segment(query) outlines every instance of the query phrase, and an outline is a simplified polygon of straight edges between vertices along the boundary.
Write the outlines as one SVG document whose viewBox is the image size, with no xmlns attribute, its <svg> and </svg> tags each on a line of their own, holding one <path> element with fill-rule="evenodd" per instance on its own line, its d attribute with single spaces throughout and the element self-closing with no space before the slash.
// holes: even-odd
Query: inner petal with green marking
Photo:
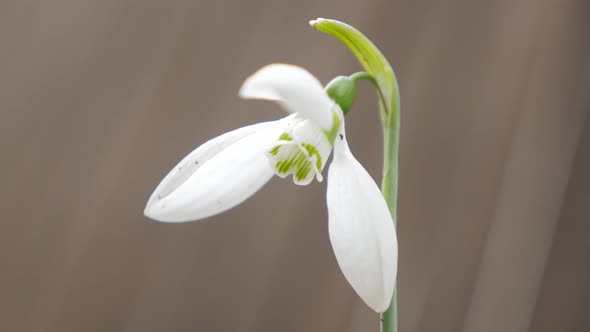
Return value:
<svg viewBox="0 0 590 332">
<path fill-rule="evenodd" d="M 267 150 L 267 154 L 273 167 L 277 175 L 284 178 L 292 173 L 294 183 L 301 185 L 308 185 L 315 176 L 319 182 L 323 180 L 321 173 L 332 150 L 333 143 L 322 129 L 316 125 L 314 121 L 297 115 L 289 124 L 285 131 L 271 147 Z"/>
</svg>

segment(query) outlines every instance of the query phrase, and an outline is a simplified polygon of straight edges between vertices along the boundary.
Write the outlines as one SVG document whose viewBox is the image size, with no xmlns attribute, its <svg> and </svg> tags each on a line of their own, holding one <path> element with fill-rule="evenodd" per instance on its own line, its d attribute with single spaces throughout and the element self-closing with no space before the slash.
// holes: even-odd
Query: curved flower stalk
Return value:
<svg viewBox="0 0 590 332">
<path fill-rule="evenodd" d="M 240 90 L 240 97 L 248 99 L 262 99 L 275 101 L 291 114 L 281 119 L 243 127 L 214 138 L 200 146 L 180 161 L 160 183 L 150 198 L 144 212 L 150 218 L 165 222 L 182 222 L 203 219 L 223 212 L 239 204 L 255 193 L 275 174 L 283 178 L 291 175 L 295 184 L 307 185 L 315 178 L 322 182 L 322 172 L 332 149 L 335 154 L 328 173 L 327 203 L 329 219 L 329 236 L 337 261 L 347 280 L 367 305 L 377 312 L 383 312 L 388 308 L 393 294 L 397 267 L 397 242 L 394 224 L 386 203 L 376 183 L 351 153 L 346 140 L 343 113 L 338 104 L 330 98 L 319 81 L 303 68 L 285 64 L 270 64 L 246 79 Z"/>
</svg>

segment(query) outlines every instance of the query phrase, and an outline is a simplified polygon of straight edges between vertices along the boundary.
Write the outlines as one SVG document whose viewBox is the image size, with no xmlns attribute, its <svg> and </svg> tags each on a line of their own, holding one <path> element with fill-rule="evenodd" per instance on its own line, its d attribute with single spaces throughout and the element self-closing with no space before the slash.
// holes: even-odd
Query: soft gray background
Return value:
<svg viewBox="0 0 590 332">
<path fill-rule="evenodd" d="M 244 78 L 269 62 L 288 62 L 306 67 L 325 83 L 338 74 L 349 74 L 361 68 L 341 43 L 306 26 L 308 20 L 319 16 L 341 19 L 358 27 L 376 42 L 394 65 L 402 89 L 402 113 L 399 220 L 400 265 L 399 272 L 400 332 L 590 331 L 590 96 L 590 2 L 585 0 L 444 0 L 266 1 L 48 0 L 4 0 L 0 2 L 0 127 L 1 161 L 0 212 L 0 330 L 13 332 L 128 331 L 338 331 L 378 331 L 377 317 L 356 297 L 337 267 L 327 236 L 325 183 L 301 187 L 276 179 L 242 206 L 204 222 L 170 225 L 157 223 L 142 217 L 143 205 L 162 176 L 185 154 L 211 137 L 240 126 L 282 116 L 276 104 L 238 100 L 237 91 Z M 375 97 L 368 84 L 362 83 L 357 104 L 347 120 L 350 148 L 379 181 L 381 144 Z"/>
</svg>

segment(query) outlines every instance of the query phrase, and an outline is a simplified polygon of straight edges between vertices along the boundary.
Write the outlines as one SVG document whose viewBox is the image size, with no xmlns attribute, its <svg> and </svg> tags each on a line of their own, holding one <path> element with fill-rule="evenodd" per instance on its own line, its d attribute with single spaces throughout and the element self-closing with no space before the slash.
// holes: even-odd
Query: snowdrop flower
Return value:
<svg viewBox="0 0 590 332">
<path fill-rule="evenodd" d="M 343 114 L 339 105 L 328 96 L 321 83 L 305 69 L 288 64 L 270 64 L 246 79 L 240 90 L 240 97 L 248 99 L 262 99 L 275 101 L 291 115 L 278 120 L 256 124 L 237 129 L 212 139 L 197 148 L 177 164 L 157 187 L 148 202 L 144 212 L 150 218 L 165 222 L 182 222 L 206 218 L 223 212 L 241 203 L 261 188 L 275 174 L 284 178 L 291 175 L 295 184 L 307 185 L 315 178 L 322 182 L 322 171 L 332 150 L 334 155 L 328 174 L 327 203 L 329 218 L 329 237 L 339 265 L 349 283 L 369 307 L 378 312 L 384 312 L 389 306 L 393 294 L 397 267 L 397 243 L 395 229 L 391 215 L 378 187 L 367 172 L 351 153 L 346 140 Z"/>
</svg>

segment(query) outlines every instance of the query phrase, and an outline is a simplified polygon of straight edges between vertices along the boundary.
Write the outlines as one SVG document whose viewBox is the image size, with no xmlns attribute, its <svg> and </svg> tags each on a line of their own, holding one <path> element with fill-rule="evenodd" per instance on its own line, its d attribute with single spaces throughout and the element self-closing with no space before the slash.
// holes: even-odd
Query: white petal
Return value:
<svg viewBox="0 0 590 332">
<path fill-rule="evenodd" d="M 335 104 L 328 96 L 319 80 L 306 70 L 297 66 L 286 64 L 271 64 L 262 68 L 246 79 L 240 90 L 240 97 L 248 99 L 263 99 L 277 101 L 290 113 L 299 113 L 317 122 L 320 127 L 325 130 L 330 130 L 332 125 L 333 117 L 332 109 Z"/>
<path fill-rule="evenodd" d="M 196 149 L 187 156 L 163 179 L 150 198 L 143 214 L 153 219 L 168 222 L 182 222 L 206 218 L 227 210 L 241 203 L 261 188 L 272 176 L 274 172 L 270 166 L 265 151 L 269 144 L 275 140 L 284 129 L 289 119 L 285 118 L 280 120 L 248 126 L 232 131 L 208 141 Z"/>
<path fill-rule="evenodd" d="M 396 234 L 392 218 L 385 201 L 378 187 L 367 172 L 351 153 L 344 137 L 340 136 L 336 140 L 334 147 L 334 159 L 330 167 L 328 176 L 327 203 L 329 215 L 329 235 L 337 261 L 346 278 L 353 288 L 368 306 L 377 312 L 383 312 L 389 307 L 393 294 L 397 269 L 397 256 L 398 252 Z"/>
</svg>

